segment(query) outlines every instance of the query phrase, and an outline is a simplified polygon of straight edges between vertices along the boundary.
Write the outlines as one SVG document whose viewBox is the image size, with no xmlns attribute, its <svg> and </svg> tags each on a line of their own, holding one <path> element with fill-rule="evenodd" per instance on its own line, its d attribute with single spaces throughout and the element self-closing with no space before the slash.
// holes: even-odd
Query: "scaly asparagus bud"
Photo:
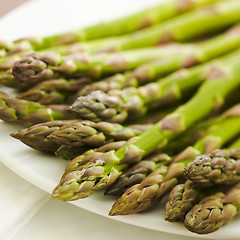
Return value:
<svg viewBox="0 0 240 240">
<path fill-rule="evenodd" d="M 188 180 L 183 184 L 179 184 L 174 187 L 170 193 L 168 203 L 167 201 L 165 212 L 165 220 L 172 222 L 179 221 L 183 221 L 185 217 L 185 216 L 190 209 L 194 207 L 195 203 L 196 203 L 201 199 L 208 194 L 209 191 L 206 189 L 200 188 L 195 185 L 192 181 Z"/>
<path fill-rule="evenodd" d="M 191 180 L 197 184 L 203 186 L 210 186 L 216 184 L 232 184 L 238 182 L 240 179 L 239 172 L 240 174 L 240 149 L 224 150 L 220 150 L 218 149 L 206 155 L 200 155 L 183 170 L 187 178 Z"/>
<path fill-rule="evenodd" d="M 193 232 L 200 234 L 207 234 L 215 231 L 230 221 L 238 214 L 240 207 L 240 184 L 237 184 L 225 194 L 221 192 L 207 197 L 203 199 L 200 203 L 196 205 L 190 210 L 186 216 L 184 223 L 187 229 Z"/>
<path fill-rule="evenodd" d="M 74 80 L 58 79 L 54 80 L 50 80 L 42 82 L 33 87 L 17 96 L 18 99 L 22 99 L 32 101 L 34 101 L 44 105 L 55 104 L 65 104 L 73 98 L 73 96 L 72 95 L 78 91 L 83 87 L 90 84 L 92 80 L 85 78 L 80 78 L 82 79 Z"/>
<path fill-rule="evenodd" d="M 12 133 L 11 136 L 21 141 L 25 144 L 29 146 L 34 149 L 41 151 L 53 153 L 59 148 L 59 144 L 56 143 L 47 138 L 49 135 L 58 129 L 66 124 L 68 124 L 72 123 L 77 120 L 67 120 L 63 121 L 52 121 L 38 124 L 26 129 L 21 130 L 15 133 Z"/>
<path fill-rule="evenodd" d="M 86 86 L 81 90 L 78 93 L 76 97 L 77 99 L 77 97 L 89 95 L 91 92 L 99 90 L 106 93 L 114 89 L 121 89 L 119 90 L 129 87 L 137 87 L 138 85 L 138 80 L 135 78 L 133 76 L 132 78 L 130 73 L 122 74 L 120 74 L 120 73 L 102 80 L 91 84 Z"/>
<path fill-rule="evenodd" d="M 129 143 L 136 141 L 134 137 L 128 141 L 122 141 L 109 143 L 99 148 L 94 150 L 90 150 L 72 160 L 67 166 L 65 172 L 62 177 L 60 183 L 54 190 L 52 194 L 53 196 L 62 200 L 74 200 L 78 199 L 80 195 L 84 194 L 84 198 L 86 193 L 83 192 L 88 191 L 88 195 L 90 195 L 92 190 L 90 189 L 94 182 L 92 181 L 88 181 L 81 185 L 78 184 L 76 175 L 80 175 L 86 164 L 91 164 L 92 158 L 99 157 L 103 156 L 105 152 L 115 151 L 119 149 Z M 101 174 L 101 169 L 94 167 L 93 172 L 98 175 Z M 78 189 L 78 194 L 74 194 L 74 191 L 67 191 L 70 189 Z M 115 177 L 116 171 L 112 172 L 111 180 Z"/>
<path fill-rule="evenodd" d="M 74 117 L 67 111 L 68 105 L 53 105 L 45 106 L 40 104 L 36 102 L 28 101 L 7 96 L 3 93 L 0 93 L 0 117 L 3 121 L 12 122 L 21 121 L 28 124 L 33 124 L 50 121 L 55 120 L 73 119 Z"/>
<path fill-rule="evenodd" d="M 85 121 L 77 121 L 66 125 L 53 132 L 52 134 L 48 136 L 48 139 L 60 145 L 68 145 L 78 147 L 86 145 L 93 147 L 98 147 L 115 140 L 127 140 L 131 138 L 139 135 L 152 126 L 150 125 L 143 125 L 141 130 L 138 126 L 133 126 L 125 127 L 119 124 L 115 124 L 106 122 L 102 122 L 96 123 L 87 120 Z"/>
</svg>

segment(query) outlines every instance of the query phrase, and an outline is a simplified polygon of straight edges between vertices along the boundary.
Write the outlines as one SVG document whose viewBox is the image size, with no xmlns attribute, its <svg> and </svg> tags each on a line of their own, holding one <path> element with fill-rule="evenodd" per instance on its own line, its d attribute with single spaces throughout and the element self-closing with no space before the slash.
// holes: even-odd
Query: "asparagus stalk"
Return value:
<svg viewBox="0 0 240 240">
<path fill-rule="evenodd" d="M 163 47 L 142 49 L 127 51 L 119 53 L 109 53 L 91 56 L 84 53 L 78 54 L 72 57 L 64 57 L 51 53 L 41 55 L 36 53 L 25 57 L 21 60 L 16 62 L 13 68 L 13 75 L 20 81 L 25 81 L 29 82 L 41 81 L 45 78 L 53 77 L 60 74 L 67 76 L 79 76 L 83 75 L 91 77 L 100 77 L 136 68 L 144 63 L 148 63 L 157 59 L 158 61 L 142 67 L 137 71 L 133 73 L 133 77 L 141 79 L 141 81 L 149 81 L 166 75 L 175 71 L 180 68 L 193 66 L 198 63 L 201 63 L 221 55 L 235 49 L 240 46 L 240 25 L 223 34 L 214 38 L 201 43 L 195 43 L 182 45 L 178 44 L 170 44 Z"/>
<path fill-rule="evenodd" d="M 140 29 L 154 25 L 165 21 L 176 16 L 177 15 L 190 10 L 194 8 L 214 2 L 217 0 L 193 0 L 189 1 L 181 0 L 171 0 L 166 2 L 150 8 L 128 16 L 115 20 L 95 25 L 81 29 L 51 36 L 40 38 L 42 37 L 35 38 L 33 37 L 21 39 L 13 43 L 0 41 L 0 48 L 3 48 L 9 51 L 17 51 L 19 47 L 19 44 L 26 44 L 25 49 L 31 49 L 35 50 L 47 48 L 57 45 L 68 44 L 75 42 L 79 42 L 92 40 L 102 38 L 130 33 Z"/>
<path fill-rule="evenodd" d="M 37 102 L 44 105 L 55 104 L 63 104 L 71 102 L 73 98 L 73 95 L 77 93 L 81 88 L 91 83 L 91 80 L 87 78 L 82 78 L 80 79 L 74 79 L 70 80 L 62 79 L 57 79 L 45 81 L 40 83 L 26 91 L 18 95 L 17 98 L 20 99 Z"/>
<path fill-rule="evenodd" d="M 200 122 L 185 132 L 173 141 L 171 141 L 168 145 L 163 148 L 163 151 L 166 152 L 171 153 L 171 155 L 174 155 L 178 153 L 184 149 L 185 147 L 190 146 L 196 143 L 196 141 L 197 141 L 213 131 L 219 123 L 225 120 L 226 118 L 238 115 L 239 110 L 240 111 L 239 107 L 240 108 L 239 104 L 236 104 L 236 105 L 226 110 L 222 114 L 215 117 Z M 231 144 L 231 148 L 237 148 L 238 144 L 237 140 L 232 146 Z"/>
<path fill-rule="evenodd" d="M 180 221 L 184 221 L 185 216 L 194 206 L 197 203 L 204 197 L 208 195 L 211 190 L 199 187 L 195 185 L 192 181 L 188 180 L 185 183 L 176 185 L 172 190 L 170 193 L 168 203 L 167 201 L 165 212 L 165 220 L 172 222 Z"/>
<path fill-rule="evenodd" d="M 35 85 L 33 81 L 33 83 L 20 81 L 16 79 L 12 76 L 12 69 L 14 65 L 15 62 L 20 60 L 25 56 L 26 56 L 31 53 L 28 51 L 22 51 L 24 52 L 20 52 L 17 54 L 11 55 L 0 59 L 0 84 L 4 86 L 18 89 L 23 90 L 27 89 Z M 68 45 L 70 46 L 59 46 L 47 49 L 44 50 L 47 52 L 54 52 L 64 56 L 75 54 L 80 51 L 77 46 L 73 45 Z M 43 51 L 39 51 L 40 53 Z"/>
<path fill-rule="evenodd" d="M 206 7 L 198 8 L 188 13 L 183 14 L 169 21 L 164 24 L 158 25 L 139 31 L 135 33 L 119 37 L 104 39 L 86 43 L 82 43 L 82 49 L 89 52 L 96 52 L 117 51 L 154 46 L 164 43 L 173 41 L 177 42 L 188 41 L 201 36 L 204 36 L 209 33 L 217 32 L 226 28 L 240 20 L 239 14 L 240 4 L 238 0 L 226 0 L 224 1 L 219 1 Z"/>
<path fill-rule="evenodd" d="M 0 61 L 0 70 L 7 70 L 13 67 L 14 63 L 19 60 L 20 60 L 25 56 L 33 52 L 29 50 L 22 50 L 18 49 L 15 54 L 11 54 L 1 58 Z M 78 52 L 81 52 L 80 46 L 77 44 L 73 44 L 71 45 L 64 45 L 48 48 L 41 50 L 37 51 L 40 53 L 49 52 L 53 52 L 58 53 L 63 56 L 75 54 Z"/>
<path fill-rule="evenodd" d="M 152 155 L 146 157 L 145 159 L 134 165 L 130 169 L 126 169 L 114 184 L 113 184 L 106 190 L 105 194 L 110 195 L 118 195 L 122 194 L 129 188 L 134 185 L 139 183 L 146 177 L 160 166 L 159 160 L 165 159 L 163 160 L 169 159 L 168 164 L 173 158 L 168 155 L 163 153 L 163 152 L 171 153 L 171 155 L 175 154 L 190 145 L 194 144 L 198 140 L 205 136 L 215 129 L 216 124 L 222 121 L 226 116 L 225 112 L 223 115 L 200 123 L 186 131 L 183 135 L 178 137 L 175 141 L 170 142 L 167 146 L 162 148 L 161 151 L 162 153 L 152 154 Z M 179 188 L 182 189 L 182 187 Z"/>
<path fill-rule="evenodd" d="M 115 182 L 123 170 L 131 164 L 138 162 L 144 157 L 156 149 L 159 145 L 163 146 L 188 129 L 195 123 L 200 120 L 207 117 L 210 113 L 221 105 L 224 101 L 225 97 L 231 93 L 240 83 L 239 78 L 238 71 L 232 71 L 227 74 L 217 75 L 215 73 L 210 81 L 205 82 L 195 96 L 185 104 L 156 124 L 144 133 L 139 136 L 136 142 L 127 145 L 117 151 L 110 151 L 97 158 L 93 158 L 81 171 L 76 171 L 74 176 L 63 178 L 60 184 L 55 189 L 53 192 L 53 197 L 63 200 L 70 200 L 87 197 L 95 192 L 95 191 L 106 188 Z"/>
<path fill-rule="evenodd" d="M 237 115 L 226 119 L 217 124 L 215 130 L 214 130 L 198 141 L 192 146 L 185 149 L 182 153 L 178 155 L 170 165 L 166 175 L 163 177 L 158 178 L 158 173 L 154 172 L 144 179 L 141 183 L 134 186 L 127 190 L 115 203 L 110 211 L 110 215 L 123 215 L 130 214 L 146 210 L 154 206 L 161 201 L 162 198 L 184 177 L 183 170 L 187 163 L 193 161 L 196 156 L 202 153 L 208 153 L 215 149 L 219 148 L 232 139 L 240 132 L 240 119 L 239 115 Z M 147 194 L 143 194 L 146 192 Z"/>
<path fill-rule="evenodd" d="M 159 59 L 152 62 L 147 63 L 140 66 L 131 72 L 127 72 L 126 74 L 121 74 L 119 73 L 115 75 L 102 80 L 92 84 L 85 87 L 79 92 L 77 96 L 85 96 L 89 94 L 94 91 L 99 90 L 106 93 L 113 89 L 117 89 L 121 90 L 128 87 L 137 87 L 146 83 L 151 82 L 172 72 L 176 65 L 170 63 L 171 59 L 165 60 Z M 214 45 L 210 43 L 213 42 L 217 39 L 219 43 L 223 43 L 222 47 L 218 46 L 223 50 L 230 51 L 231 47 L 233 50 L 235 44 L 239 41 L 240 27 L 238 24 L 232 28 L 225 33 L 208 42 L 209 46 L 212 45 L 216 47 L 217 43 L 216 41 Z M 227 45 L 230 47 L 228 50 L 224 48 L 226 46 L 226 42 L 230 41 L 233 40 L 232 44 Z M 206 44 L 206 49 L 211 50 L 212 46 L 208 48 Z"/>
<path fill-rule="evenodd" d="M 192 47 L 188 45 L 173 44 L 160 48 L 162 47 L 149 48 L 125 51 L 116 53 L 104 53 L 95 55 L 91 55 L 87 53 L 80 53 L 70 56 L 62 56 L 54 52 L 49 52 L 41 54 L 39 53 L 31 53 L 15 63 L 12 72 L 15 77 L 21 81 L 33 82 L 42 81 L 46 79 L 61 75 L 74 77 L 79 76 L 88 76 L 93 78 L 97 78 L 133 69 L 144 63 L 155 60 L 159 58 L 166 58 L 167 55 L 176 57 L 177 60 L 182 59 L 184 60 L 184 56 L 191 54 Z"/>
<path fill-rule="evenodd" d="M 119 124 L 115 124 L 106 122 L 102 122 L 96 123 L 89 121 L 78 121 L 66 125 L 53 132 L 52 134 L 48 136 L 48 139 L 60 145 L 67 145 L 79 147 L 86 145 L 93 147 L 98 147 L 109 142 L 116 140 L 127 140 L 131 138 L 139 135 L 152 126 L 146 124 L 139 126 L 133 126 L 125 127 Z"/>
<path fill-rule="evenodd" d="M 84 165 L 94 157 L 96 157 L 96 155 L 89 155 L 85 158 L 85 153 L 81 154 L 82 150 L 82 146 L 81 148 L 77 147 L 72 147 L 68 145 L 62 145 L 56 152 L 55 154 L 61 158 L 69 160 L 73 159 L 69 164 L 69 166 L 76 166 L 74 167 L 68 168 L 68 172 L 66 169 L 63 176 L 67 175 L 70 171 L 80 170 Z M 142 176 L 143 176 L 145 172 L 153 171 L 154 167 L 151 168 L 151 166 L 155 165 L 155 167 L 164 163 L 169 163 L 171 159 L 167 154 L 158 153 L 147 157 L 148 163 L 145 164 L 140 162 L 140 164 L 132 168 L 132 170 L 133 170 L 130 174 L 126 174 L 131 178 L 131 184 L 133 184 L 133 180 L 138 181 L 136 180 L 140 180 L 140 176 L 136 177 L 134 175 L 135 173 L 138 174 L 141 172 L 140 167 L 143 171 L 142 172 Z M 87 153 L 91 153 L 95 154 L 96 151 L 104 152 L 112 150 L 118 150 L 118 149 L 131 141 L 135 141 L 136 137 L 132 138 L 126 142 L 127 141 L 115 141 L 107 144 L 97 149 L 92 149 L 87 152 Z M 155 120 L 151 120 L 151 117 L 146 120 L 144 124 L 148 124 L 146 123 L 148 122 L 152 124 L 157 122 Z M 142 125 L 137 125 L 133 127 L 137 127 L 139 129 L 140 126 L 140 130 L 146 130 L 146 126 Z M 158 116 L 157 115 L 157 119 L 163 118 Z M 126 184 L 130 185 L 130 180 Z M 77 154 L 78 149 L 80 150 L 79 154 Z M 156 166 L 155 163 L 149 163 L 151 162 L 157 162 Z M 148 167 L 148 170 L 145 170 L 146 167 Z M 175 144 L 173 147 L 176 148 Z M 76 158 L 77 155 L 81 155 L 77 157 Z M 154 119 L 156 118 L 154 115 Z M 135 168 L 134 172 L 133 168 Z M 170 112 L 172 111 L 167 111 Z"/>
<path fill-rule="evenodd" d="M 233 187 L 225 194 L 221 192 L 208 196 L 202 200 L 199 204 L 195 205 L 187 214 L 184 223 L 187 229 L 193 232 L 200 234 L 207 234 L 215 231 L 233 219 L 239 213 L 240 205 L 240 184 L 238 183 Z"/>
<path fill-rule="evenodd" d="M 217 184 L 232 184 L 240 181 L 240 175 L 239 177 L 240 170 L 240 141 L 238 141 L 232 146 L 230 146 L 229 150 L 220 150 L 218 149 L 206 155 L 201 155 L 196 157 L 194 161 L 188 164 L 184 170 L 184 173 L 188 179 L 190 179 L 195 183 L 201 186 L 211 186 Z"/>
<path fill-rule="evenodd" d="M 31 147 L 40 151 L 55 152 L 63 158 L 68 155 L 71 148 L 73 152 L 73 156 L 77 154 L 79 149 L 81 153 L 84 146 L 93 147 L 99 147 L 115 140 L 128 140 L 131 138 L 139 135 L 152 126 L 147 124 L 125 127 L 119 124 L 113 124 L 105 122 L 96 123 L 88 121 L 72 120 L 63 120 L 61 121 L 52 121 L 41 123 L 19 131 L 15 133 L 11 134 L 11 136 L 21 141 L 25 144 Z"/>
<path fill-rule="evenodd" d="M 52 105 L 46 106 L 39 104 L 39 103 L 11 97 L 5 93 L 1 92 L 0 95 L 0 119 L 7 122 L 15 122 L 19 121 L 28 124 L 35 124 L 55 120 L 73 119 L 75 117 L 67 110 L 68 106 L 66 105 Z"/>
<path fill-rule="evenodd" d="M 176 102 L 184 98 L 189 92 L 193 92 L 202 82 L 207 81 L 212 78 L 212 72 L 219 72 L 220 76 L 224 72 L 234 72 L 238 67 L 239 55 L 239 51 L 235 51 L 235 52 L 209 63 L 188 69 L 181 70 L 165 78 L 153 83 L 150 83 L 139 88 L 128 88 L 121 91 L 115 90 L 116 91 L 111 91 L 107 94 L 100 91 L 96 91 L 86 96 L 79 97 L 70 107 L 70 110 L 78 117 L 95 121 L 123 122 L 128 119 L 129 120 L 137 118 L 145 114 L 148 109 L 154 108 L 170 104 L 171 103 Z"/>
<path fill-rule="evenodd" d="M 160 166 L 159 160 L 165 159 L 163 160 L 169 159 L 168 164 L 173 158 L 163 152 L 170 152 L 171 154 L 175 154 L 190 145 L 194 144 L 195 142 L 203 137 L 213 130 L 214 130 L 215 124 L 221 121 L 224 116 L 222 116 L 206 121 L 202 122 L 191 128 L 187 131 L 181 136 L 179 136 L 176 140 L 171 142 L 166 146 L 161 149 L 161 153 L 153 154 L 145 158 L 131 167 L 130 169 L 126 169 L 117 180 L 117 181 L 108 188 L 105 193 L 107 195 L 118 195 L 122 194 L 129 188 L 134 185 L 139 183 L 146 177 Z"/>
</svg>

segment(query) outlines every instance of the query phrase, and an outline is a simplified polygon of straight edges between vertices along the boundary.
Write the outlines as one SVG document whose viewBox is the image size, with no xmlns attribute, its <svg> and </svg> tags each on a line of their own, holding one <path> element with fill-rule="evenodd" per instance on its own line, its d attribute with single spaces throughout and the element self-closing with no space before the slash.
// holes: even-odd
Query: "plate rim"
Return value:
<svg viewBox="0 0 240 240">
<path fill-rule="evenodd" d="M 38 175 L 36 176 L 34 172 L 28 170 L 19 164 L 20 165 L 12 164 L 16 162 L 8 156 L 1 152 L 0 153 L 0 161 L 11 170 L 18 175 L 35 186 L 50 194 L 54 188 L 56 184 L 47 181 L 43 176 Z M 89 208 L 85 206 L 85 207 L 80 206 L 77 202 L 67 202 L 69 203 L 86 210 L 93 213 L 106 217 L 113 220 L 139 227 L 153 230 L 170 234 L 173 234 L 177 236 L 183 236 L 196 238 L 211 239 L 224 239 L 220 238 L 219 234 L 214 233 L 206 235 L 200 235 L 192 233 L 188 231 L 184 231 L 182 234 L 171 232 L 170 233 L 169 228 L 158 229 L 153 227 L 145 227 L 138 223 L 133 223 L 123 216 L 117 217 L 112 217 L 103 214 L 99 212 L 94 211 Z M 0 24 L 5 21 L 6 21 L 20 11 L 24 11 L 26 7 L 30 8 L 37 4 L 44 4 L 44 2 L 49 2 L 49 0 L 39 0 L 37 1 L 32 1 L 26 2 L 9 12 L 0 18 Z M 239 239 L 238 233 L 234 233 L 236 234 L 230 237 L 221 234 L 223 238 L 227 237 L 227 239 Z M 60 0 L 62 2 L 69 2 L 69 0 Z M 59 0 L 50 0 L 53 2 L 58 2 Z M 50 184 L 48 188 L 46 190 L 46 184 Z M 1 126 L 3 121 L 0 121 Z M 124 220 L 124 218 L 127 219 L 128 220 Z M 75 2 L 71 0 L 70 1 Z"/>
</svg>

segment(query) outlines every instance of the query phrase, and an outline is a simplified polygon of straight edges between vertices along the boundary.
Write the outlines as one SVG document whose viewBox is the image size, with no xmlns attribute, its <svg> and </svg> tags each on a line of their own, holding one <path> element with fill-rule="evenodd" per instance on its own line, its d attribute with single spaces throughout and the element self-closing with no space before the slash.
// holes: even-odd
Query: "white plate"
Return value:
<svg viewBox="0 0 240 240">
<path fill-rule="evenodd" d="M 73 0 L 55 1 L 44 0 L 30 2 L 18 8 L 0 20 L 0 30 L 1 34 L 0 38 L 9 40 L 31 35 L 43 35 L 52 34 L 56 32 L 72 29 L 120 16 L 160 2 L 160 0 L 123 0 L 119 1 L 109 0 Z M 14 126 L 4 123 L 0 123 L 0 157 L 1 161 L 16 173 L 28 181 L 47 192 L 51 193 L 63 173 L 66 162 L 51 156 L 40 153 L 29 148 L 20 142 L 10 137 L 9 133 L 19 130 L 21 126 Z M 171 223 L 164 221 L 164 209 L 163 205 L 153 211 L 142 214 L 136 214 L 128 216 L 110 217 L 112 219 L 139 226 L 145 228 L 186 236 L 216 239 L 239 239 L 240 233 L 239 223 L 240 219 L 236 219 L 235 221 L 216 232 L 205 236 L 199 236 L 188 231 L 179 223 Z M 98 214 L 108 217 L 107 214 L 114 202 L 114 198 L 108 197 L 104 197 L 102 193 L 97 193 L 86 199 L 79 200 L 71 203 L 77 206 Z"/>
</svg>

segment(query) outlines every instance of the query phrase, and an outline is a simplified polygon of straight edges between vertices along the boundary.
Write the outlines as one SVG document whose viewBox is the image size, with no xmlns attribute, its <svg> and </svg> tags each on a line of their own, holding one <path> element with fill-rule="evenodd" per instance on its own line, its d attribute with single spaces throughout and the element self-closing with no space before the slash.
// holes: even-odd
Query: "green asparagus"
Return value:
<svg viewBox="0 0 240 240">
<path fill-rule="evenodd" d="M 232 184 L 240 181 L 240 141 L 232 146 L 231 145 L 229 150 L 220 150 L 218 149 L 206 155 L 201 155 L 197 157 L 193 162 L 189 163 L 185 169 L 184 168 L 184 173 L 188 179 L 192 180 L 195 183 L 201 186 L 211 186 L 217 184 Z"/>
<path fill-rule="evenodd" d="M 21 99 L 14 98 L 5 93 L 1 92 L 0 95 L 0 119 L 7 122 L 16 122 L 20 121 L 26 124 L 35 124 L 55 120 L 73 119 L 75 117 L 67 110 L 69 105 L 53 105 L 45 106 L 38 103 Z"/>
<path fill-rule="evenodd" d="M 50 134 L 66 124 L 70 124 L 76 121 L 77 120 L 66 120 L 64 121 L 52 121 L 38 124 L 26 129 L 21 130 L 15 133 L 12 133 L 11 136 L 21 141 L 25 144 L 32 148 L 37 150 L 51 153 L 55 153 L 59 147 L 59 144 L 56 143 L 47 138 Z"/>
<path fill-rule="evenodd" d="M 110 211 L 110 215 L 123 215 L 130 214 L 146 210 L 154 206 L 161 201 L 164 196 L 177 184 L 182 180 L 184 176 L 183 171 L 184 167 L 190 162 L 193 161 L 196 156 L 202 153 L 208 153 L 215 149 L 220 147 L 225 144 L 236 136 L 240 133 L 240 118 L 239 113 L 238 115 L 227 118 L 216 125 L 215 129 L 208 134 L 204 137 L 199 140 L 192 146 L 186 148 L 183 152 L 178 155 L 170 165 L 168 170 L 165 176 L 158 177 L 158 172 L 156 171 L 151 174 L 147 177 L 139 184 L 137 184 L 126 191 L 115 203 Z"/>
<path fill-rule="evenodd" d="M 144 133 L 140 135 L 136 141 L 121 148 L 117 151 L 110 151 L 96 158 L 94 158 L 80 171 L 76 171 L 74 176 L 63 178 L 60 184 L 55 189 L 52 195 L 56 198 L 63 200 L 72 200 L 86 197 L 94 193 L 95 191 L 106 188 L 115 182 L 121 174 L 121 171 L 130 165 L 140 161 L 144 157 L 159 147 L 159 145 L 163 146 L 183 132 L 190 128 L 196 122 L 207 117 L 213 111 L 220 107 L 224 102 L 225 97 L 231 93 L 234 89 L 240 85 L 240 78 L 238 73 L 238 69 L 235 71 L 223 74 L 212 74 L 211 81 L 205 82 L 197 93 L 192 99 L 172 113 L 166 116 L 166 117 Z M 237 126 L 233 124 L 231 127 Z"/>
<path fill-rule="evenodd" d="M 151 26 L 156 24 L 161 23 L 177 15 L 195 8 L 207 4 L 216 2 L 216 0 L 190 0 L 192 1 L 184 0 L 170 0 L 160 4 L 126 17 L 111 21 L 95 25 L 81 29 L 61 34 L 59 34 L 42 38 L 38 37 L 32 37 L 20 39 L 14 43 L 0 41 L 0 49 L 2 48 L 7 50 L 11 52 L 16 52 L 20 50 L 29 49 L 37 50 L 51 47 L 57 45 L 69 44 L 75 42 L 79 42 L 92 40 L 102 38 L 130 33 L 143 28 Z"/>
<path fill-rule="evenodd" d="M 201 36 L 205 36 L 209 33 L 217 32 L 224 29 L 240 20 L 239 14 L 240 4 L 237 0 L 226 0 L 224 1 L 217 1 L 217 3 L 191 11 L 166 22 L 166 23 L 159 24 L 137 32 L 123 36 L 97 40 L 85 43 L 82 43 L 82 49 L 88 52 L 106 52 L 124 50 L 154 46 L 167 42 L 178 41 L 187 41 Z"/>
<path fill-rule="evenodd" d="M 66 125 L 53 132 L 52 134 L 48 136 L 48 139 L 60 145 L 67 145 L 79 147 L 86 145 L 94 147 L 97 147 L 112 141 L 117 140 L 127 140 L 131 138 L 139 135 L 149 128 L 151 127 L 151 125 L 133 126 L 125 127 L 119 124 L 110 123 L 106 122 L 101 122 L 97 123 L 89 121 L 77 121 Z"/>
<path fill-rule="evenodd" d="M 171 44 L 164 47 L 147 48 L 113 53 L 105 53 L 94 55 L 82 52 L 75 55 L 67 56 L 62 56 L 59 54 L 54 52 L 40 53 L 31 53 L 15 63 L 12 72 L 16 79 L 20 81 L 33 82 L 43 81 L 43 80 L 57 76 L 66 76 L 71 77 L 82 76 L 86 76 L 94 78 L 98 78 L 133 69 L 144 63 L 152 61 L 161 58 L 166 58 L 166 56 L 172 59 L 176 58 L 174 64 L 177 65 L 175 62 L 180 62 L 183 67 L 186 57 L 193 53 L 193 47 L 189 45 Z"/>
<path fill-rule="evenodd" d="M 221 192 L 208 196 L 202 200 L 199 204 L 195 205 L 187 214 L 184 223 L 187 229 L 193 232 L 200 234 L 207 234 L 215 231 L 233 219 L 239 213 L 240 207 L 240 184 L 238 183 L 233 187 L 225 194 Z"/>
<path fill-rule="evenodd" d="M 176 65 L 169 65 L 169 60 L 171 59 L 165 60 L 159 59 L 152 62 L 147 63 L 140 66 L 133 71 L 122 74 L 119 73 L 111 77 L 102 80 L 85 87 L 78 93 L 78 96 L 84 96 L 89 94 L 94 91 L 99 90 L 106 93 L 114 89 L 121 89 L 129 87 L 137 87 L 146 83 L 151 82 L 167 74 L 172 72 Z M 225 33 L 217 37 L 218 43 L 224 43 L 224 47 L 231 37 L 233 41 L 229 46 L 228 52 L 232 48 L 233 50 L 235 43 L 240 42 L 238 35 L 240 36 L 240 26 L 238 25 L 232 28 Z M 215 41 L 214 40 L 208 41 L 209 46 L 213 45 L 216 47 L 217 41 L 215 45 L 210 43 Z M 210 50 L 210 48 L 213 50 L 212 47 L 208 47 L 206 44 L 206 49 Z M 223 44 L 222 47 L 218 46 L 223 50 Z M 204 45 L 203 43 L 199 46 Z M 227 49 L 226 50 L 227 53 Z"/>
<path fill-rule="evenodd" d="M 91 86 L 91 80 L 87 78 L 82 78 L 80 79 L 74 79 L 70 80 L 62 79 L 58 79 L 50 80 L 42 82 L 22 93 L 17 96 L 18 99 L 22 99 L 37 102 L 44 105 L 55 104 L 63 104 L 70 103 L 74 98 L 74 94 L 76 94 L 79 90 L 80 89 L 85 86 Z"/>
<path fill-rule="evenodd" d="M 152 125 L 147 124 L 125 127 L 119 124 L 113 124 L 105 122 L 96 123 L 88 121 L 74 120 L 63 120 L 61 121 L 51 121 L 38 124 L 11 134 L 11 136 L 21 141 L 25 144 L 31 147 L 40 151 L 45 151 L 55 153 L 62 158 L 66 158 L 70 151 L 72 151 L 72 155 L 76 156 L 77 153 L 81 153 L 88 147 L 100 147 L 115 140 L 128 140 L 131 138 L 139 135 L 148 129 Z"/>
<path fill-rule="evenodd" d="M 114 90 L 107 93 L 96 91 L 86 96 L 79 97 L 69 108 L 77 117 L 94 121 L 98 121 L 123 122 L 128 119 L 134 119 L 146 114 L 147 110 L 153 108 L 164 106 L 182 99 L 190 92 L 191 94 L 202 82 L 210 80 L 214 74 L 228 74 L 227 72 L 234 72 L 238 69 L 240 57 L 238 50 L 212 62 L 188 69 L 181 70 L 156 82 L 150 83 L 139 88 L 128 88 L 121 91 L 119 90 Z"/>
<path fill-rule="evenodd" d="M 105 194 L 110 195 L 119 195 L 125 192 L 129 188 L 134 185 L 141 182 L 145 177 L 158 168 L 159 164 L 159 160 L 165 159 L 169 159 L 168 163 L 173 159 L 167 154 L 163 154 L 167 152 L 172 155 L 177 153 L 188 146 L 193 144 L 200 139 L 215 129 L 217 123 L 224 120 L 225 114 L 206 121 L 201 122 L 195 126 L 191 128 L 166 146 L 161 149 L 161 153 L 153 154 L 148 156 L 138 163 L 134 164 L 130 169 L 126 169 L 114 184 L 113 184 L 106 190 Z"/>
<path fill-rule="evenodd" d="M 175 71 L 180 68 L 193 66 L 198 63 L 201 63 L 226 53 L 239 47 L 240 45 L 240 27 L 238 24 L 236 27 L 219 36 L 200 43 L 182 44 L 168 44 L 163 47 L 140 49 L 115 53 L 109 53 L 94 55 L 90 55 L 86 53 L 80 53 L 70 57 L 63 57 L 52 52 L 41 54 L 34 53 L 27 56 L 21 60 L 16 62 L 13 68 L 13 74 L 18 81 L 35 82 L 61 75 L 68 76 L 86 76 L 98 78 L 136 68 L 144 63 L 148 63 L 156 59 L 157 61 L 144 66 L 137 71 L 133 73 L 133 77 L 137 77 L 142 81 L 149 81 L 166 75 Z"/>
<path fill-rule="evenodd" d="M 197 186 L 191 181 L 187 180 L 185 183 L 176 185 L 172 190 L 170 193 L 169 199 L 166 205 L 165 214 L 165 220 L 172 222 L 181 221 L 183 221 L 187 212 L 193 208 L 195 204 L 199 202 L 202 198 L 208 195 L 210 190 L 208 189 L 204 189 Z"/>
</svg>

